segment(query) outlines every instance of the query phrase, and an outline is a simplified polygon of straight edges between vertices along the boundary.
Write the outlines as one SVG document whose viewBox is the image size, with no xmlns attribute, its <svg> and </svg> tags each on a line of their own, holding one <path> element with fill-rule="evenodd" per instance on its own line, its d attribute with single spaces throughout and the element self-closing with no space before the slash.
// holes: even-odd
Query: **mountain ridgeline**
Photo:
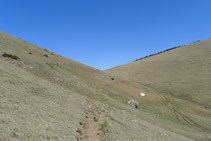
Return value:
<svg viewBox="0 0 211 141">
<path fill-rule="evenodd" d="M 167 52 L 168 51 L 178 48 L 185 46 L 186 45 L 180 45 L 180 46 L 169 48 L 163 51 L 156 53 L 148 55 L 144 57 L 142 57 L 138 59 L 134 60 L 137 61 L 150 57 L 151 57 L 155 55 L 156 55 Z M 200 40 L 195 41 L 197 42 L 192 42 L 195 43 L 200 42 Z"/>
</svg>

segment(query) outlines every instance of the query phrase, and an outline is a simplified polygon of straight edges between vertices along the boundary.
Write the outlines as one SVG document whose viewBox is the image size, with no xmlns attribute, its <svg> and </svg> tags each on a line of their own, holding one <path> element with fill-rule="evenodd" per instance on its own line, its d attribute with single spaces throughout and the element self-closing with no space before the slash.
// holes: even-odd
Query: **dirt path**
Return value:
<svg viewBox="0 0 211 141">
<path fill-rule="evenodd" d="M 105 119 L 105 115 L 103 114 L 99 115 L 99 119 L 96 119 L 96 118 L 93 113 L 90 112 L 88 115 L 88 120 L 87 118 L 88 123 L 88 127 L 87 132 L 88 138 L 83 140 L 86 141 L 102 141 L 102 139 L 100 135 L 100 125 L 104 123 Z"/>
<path fill-rule="evenodd" d="M 106 119 L 106 112 L 99 112 L 99 113 L 97 111 L 97 109 L 88 99 L 88 103 L 90 108 L 88 111 L 88 115 L 87 113 L 86 119 L 88 124 L 88 126 L 85 130 L 84 132 L 86 133 L 87 137 L 82 140 L 84 141 L 103 141 L 102 136 L 101 138 L 101 134 L 100 127 L 102 123 L 103 125 Z M 96 114 L 96 113 L 98 113 L 98 114 Z"/>
</svg>

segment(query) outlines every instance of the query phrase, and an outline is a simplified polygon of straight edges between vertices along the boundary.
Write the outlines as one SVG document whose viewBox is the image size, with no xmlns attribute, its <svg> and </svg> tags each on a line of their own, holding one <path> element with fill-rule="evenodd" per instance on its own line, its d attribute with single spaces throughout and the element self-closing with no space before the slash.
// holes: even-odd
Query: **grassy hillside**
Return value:
<svg viewBox="0 0 211 141">
<path fill-rule="evenodd" d="M 211 129 L 211 113 L 208 109 L 193 103 L 175 98 L 169 95 L 167 96 L 163 93 L 149 87 L 142 85 L 137 85 L 129 81 L 122 80 L 75 61 L 68 59 L 57 54 L 36 46 L 23 40 L 0 31 L 0 129 L 0 140 L 66 140 L 77 141 L 82 140 L 86 141 L 105 140 L 118 140 L 125 141 L 132 140 L 136 141 L 143 140 L 157 140 L 161 141 L 176 140 L 180 141 L 183 140 L 206 140 L 211 139 L 210 133 Z M 140 104 L 135 108 L 127 103 L 131 99 L 135 100 Z M 146 97 L 140 97 L 140 92 L 146 93 Z"/>
<path fill-rule="evenodd" d="M 135 82 L 135 83 L 151 87 L 161 92 L 167 93 L 176 97 L 194 102 L 195 103 L 203 105 L 205 107 L 211 107 L 211 86 L 210 88 L 211 80 L 211 39 L 199 42 L 198 42 L 178 48 L 150 57 L 121 66 L 120 66 L 104 71 L 110 74 L 117 76 L 123 79 Z"/>
</svg>

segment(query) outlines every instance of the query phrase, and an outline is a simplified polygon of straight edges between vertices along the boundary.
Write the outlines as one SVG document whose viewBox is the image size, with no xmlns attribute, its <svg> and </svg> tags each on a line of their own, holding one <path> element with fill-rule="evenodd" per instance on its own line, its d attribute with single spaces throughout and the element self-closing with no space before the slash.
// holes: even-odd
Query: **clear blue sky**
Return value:
<svg viewBox="0 0 211 141">
<path fill-rule="evenodd" d="M 0 30 L 21 38 L 37 45 L 77 61 L 102 70 L 130 62 L 138 58 L 161 51 L 165 49 L 199 40 L 207 39 L 211 37 L 211 0 L 0 0 Z"/>
</svg>

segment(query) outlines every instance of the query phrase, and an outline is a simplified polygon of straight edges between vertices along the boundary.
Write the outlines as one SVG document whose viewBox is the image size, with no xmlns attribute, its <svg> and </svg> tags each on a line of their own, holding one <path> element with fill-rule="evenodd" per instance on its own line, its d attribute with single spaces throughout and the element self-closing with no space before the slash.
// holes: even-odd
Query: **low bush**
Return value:
<svg viewBox="0 0 211 141">
<path fill-rule="evenodd" d="M 47 49 L 43 49 L 44 51 L 49 52 Z"/>
<path fill-rule="evenodd" d="M 18 56 L 6 53 L 5 53 L 1 56 L 6 57 L 16 60 L 20 59 Z"/>
</svg>

